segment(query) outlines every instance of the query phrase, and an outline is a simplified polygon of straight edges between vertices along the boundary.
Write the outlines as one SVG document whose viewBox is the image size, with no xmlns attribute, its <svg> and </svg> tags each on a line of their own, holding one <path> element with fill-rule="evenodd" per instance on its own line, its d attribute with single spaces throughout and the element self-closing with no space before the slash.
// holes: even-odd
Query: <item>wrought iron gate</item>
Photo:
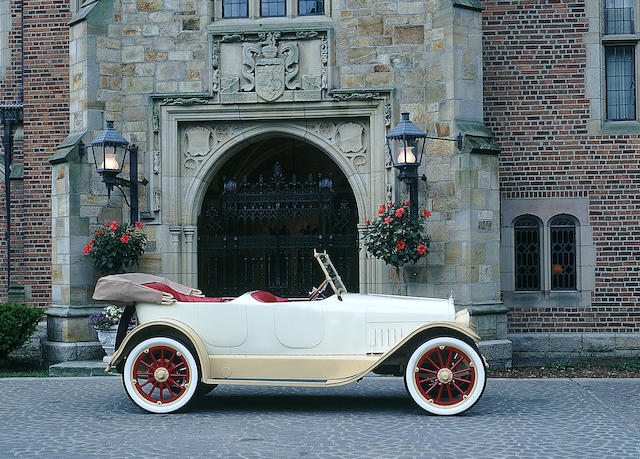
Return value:
<svg viewBox="0 0 640 459">
<path fill-rule="evenodd" d="M 287 181 L 279 163 L 275 163 L 272 176 L 266 179 L 261 175 L 254 181 L 248 181 L 247 176 L 240 182 L 235 178 L 223 178 L 223 192 L 206 200 L 199 218 L 198 243 L 199 287 L 208 295 L 223 296 L 236 296 L 249 290 L 262 289 L 281 296 L 296 297 L 307 296 L 312 284 L 321 282 L 323 276 L 313 256 L 313 249 L 327 250 L 349 291 L 358 291 L 358 264 L 357 219 L 354 199 L 350 190 L 335 189 L 331 176 L 311 175 L 304 181 L 299 181 L 294 174 Z"/>
</svg>

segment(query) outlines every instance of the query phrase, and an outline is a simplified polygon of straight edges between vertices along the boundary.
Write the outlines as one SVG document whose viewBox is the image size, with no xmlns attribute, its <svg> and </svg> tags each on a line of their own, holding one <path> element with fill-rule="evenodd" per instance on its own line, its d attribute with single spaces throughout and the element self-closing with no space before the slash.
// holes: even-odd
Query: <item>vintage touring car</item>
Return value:
<svg viewBox="0 0 640 459">
<path fill-rule="evenodd" d="M 220 384 L 324 387 L 342 385 L 359 380 L 370 372 L 403 376 L 408 393 L 418 406 L 431 414 L 450 415 L 461 413 L 472 407 L 482 395 L 486 383 L 485 362 L 476 344 L 480 337 L 470 328 L 467 310 L 455 312 L 453 298 L 441 299 L 348 293 L 327 254 L 323 252 L 315 255 L 325 276 L 323 283 L 311 292 L 309 298 L 285 299 L 263 291 L 252 291 L 235 298 L 207 298 L 198 290 L 155 276 L 144 274 L 128 274 L 102 277 L 96 285 L 94 300 L 129 303 L 121 320 L 115 350 L 105 370 L 121 372 L 126 392 L 139 407 L 154 413 L 170 413 L 184 406 L 196 395 L 205 394 Z M 127 334 L 127 324 L 135 311 L 138 325 Z M 334 293 L 323 299 L 323 292 L 329 285 Z"/>
</svg>

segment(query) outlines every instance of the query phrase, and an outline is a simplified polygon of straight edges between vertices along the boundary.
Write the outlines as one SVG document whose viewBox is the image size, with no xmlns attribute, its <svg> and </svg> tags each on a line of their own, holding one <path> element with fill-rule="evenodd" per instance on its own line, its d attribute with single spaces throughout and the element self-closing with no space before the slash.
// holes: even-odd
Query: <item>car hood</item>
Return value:
<svg viewBox="0 0 640 459">
<path fill-rule="evenodd" d="M 361 294 L 347 293 L 342 295 L 346 302 L 360 303 L 365 307 L 367 323 L 406 323 L 410 322 L 423 323 L 434 321 L 455 321 L 455 308 L 453 298 L 445 299 L 416 297 L 374 294 Z"/>
</svg>

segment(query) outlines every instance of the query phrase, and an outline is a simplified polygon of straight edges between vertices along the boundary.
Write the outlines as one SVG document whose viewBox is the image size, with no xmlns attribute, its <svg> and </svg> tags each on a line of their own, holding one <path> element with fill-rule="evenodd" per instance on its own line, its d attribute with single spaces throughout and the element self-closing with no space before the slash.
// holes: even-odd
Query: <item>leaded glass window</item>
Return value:
<svg viewBox="0 0 640 459">
<path fill-rule="evenodd" d="M 261 0 L 261 17 L 271 17 L 286 16 L 286 0 Z"/>
<path fill-rule="evenodd" d="M 320 15 L 324 14 L 324 0 L 298 0 L 298 15 L 302 16 L 307 15 Z"/>
<path fill-rule="evenodd" d="M 571 217 L 565 216 L 558 216 L 551 219 L 550 224 L 551 268 L 551 290 L 576 290 L 576 223 Z"/>
<path fill-rule="evenodd" d="M 530 216 L 523 216 L 518 218 L 514 222 L 515 273 L 515 289 L 522 291 L 537 291 L 541 289 L 540 262 L 541 255 L 540 244 L 540 225 L 538 220 Z"/>
<path fill-rule="evenodd" d="M 248 17 L 248 0 L 223 0 L 223 11 L 222 13 L 224 18 L 244 18 Z"/>
<path fill-rule="evenodd" d="M 636 120 L 635 73 L 635 59 L 634 57 L 635 47 L 630 45 L 605 47 L 606 82 L 607 104 L 607 119 L 612 121 L 629 120 Z"/>
<path fill-rule="evenodd" d="M 604 34 L 634 34 L 634 0 L 604 0 Z"/>
</svg>

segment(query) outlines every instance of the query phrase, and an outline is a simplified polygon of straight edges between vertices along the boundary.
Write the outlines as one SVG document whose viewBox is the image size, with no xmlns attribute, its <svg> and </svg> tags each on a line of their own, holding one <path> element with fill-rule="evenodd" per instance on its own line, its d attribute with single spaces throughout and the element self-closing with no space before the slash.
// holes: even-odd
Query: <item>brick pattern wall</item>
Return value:
<svg viewBox="0 0 640 459">
<path fill-rule="evenodd" d="M 485 122 L 502 148 L 500 159 L 501 197 L 511 199 L 588 197 L 590 201 L 589 218 L 596 248 L 595 288 L 589 308 L 559 307 L 555 308 L 525 307 L 512 310 L 509 315 L 509 331 L 513 333 L 536 332 L 640 332 L 640 192 L 637 185 L 640 178 L 639 134 L 590 135 L 587 126 L 590 114 L 585 75 L 587 56 L 583 36 L 589 29 L 584 0 L 513 0 L 509 1 L 483 1 L 483 30 Z"/>
<path fill-rule="evenodd" d="M 24 167 L 24 177 L 22 195 L 15 193 L 14 198 L 16 218 L 12 224 L 14 232 L 21 242 L 20 253 L 14 252 L 12 258 L 17 261 L 14 266 L 15 282 L 24 284 L 28 293 L 27 302 L 43 307 L 49 306 L 51 302 L 51 189 L 51 169 L 48 159 L 62 139 L 68 134 L 68 96 L 69 92 L 68 67 L 69 41 L 67 24 L 70 19 L 69 0 L 25 0 L 24 5 L 24 62 L 24 144 L 22 158 L 16 156 L 16 161 L 22 160 Z M 19 18 L 14 17 L 12 34 L 12 67 L 9 71 L 10 78 L 2 83 L 0 93 L 15 92 L 19 84 L 18 79 L 20 54 L 19 45 Z M 0 293 L 1 298 L 6 298 L 6 284 Z M 3 200 L 0 217 L 4 218 L 4 204 Z"/>
</svg>

